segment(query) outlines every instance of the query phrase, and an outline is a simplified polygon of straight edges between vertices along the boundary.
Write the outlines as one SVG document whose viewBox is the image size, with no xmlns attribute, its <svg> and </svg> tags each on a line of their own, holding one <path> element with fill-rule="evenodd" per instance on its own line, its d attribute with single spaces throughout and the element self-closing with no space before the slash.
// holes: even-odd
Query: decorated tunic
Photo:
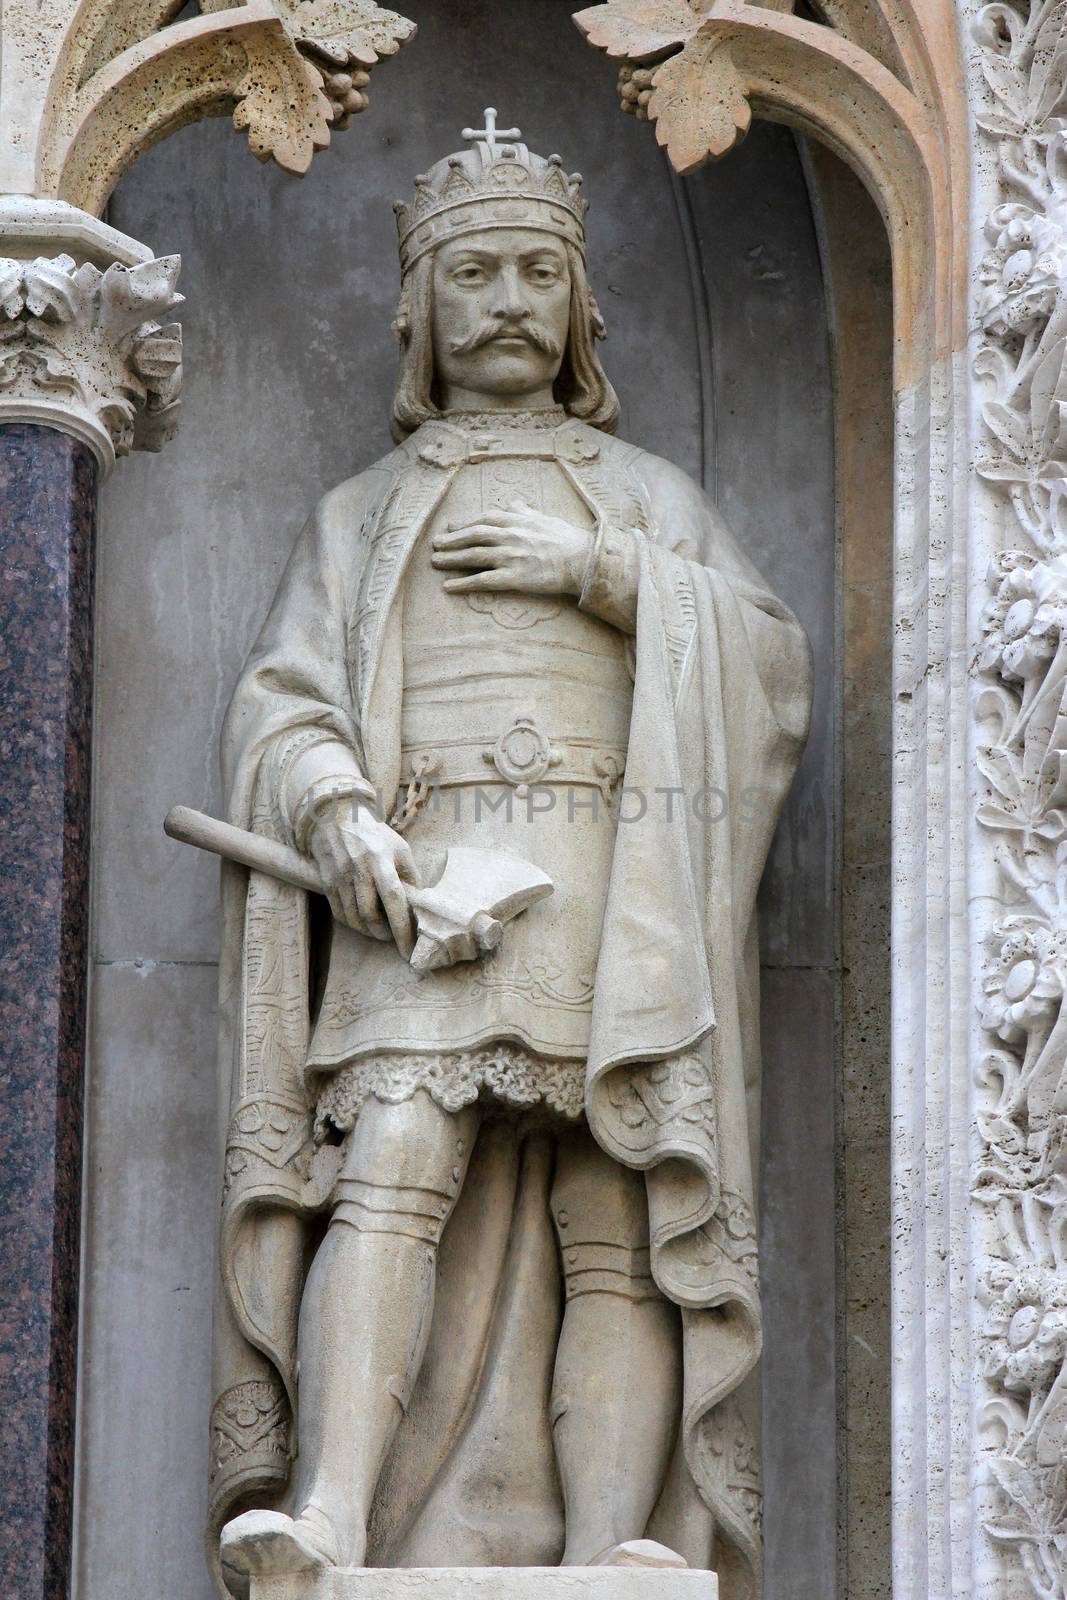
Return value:
<svg viewBox="0 0 1067 1600">
<path fill-rule="evenodd" d="M 594 976 L 616 827 L 612 805 L 624 765 L 633 690 L 626 634 L 565 596 L 491 592 L 451 593 L 442 586 L 451 571 L 432 566 L 432 537 L 440 528 L 465 526 L 517 499 L 595 532 L 600 510 L 557 454 L 563 414 L 555 410 L 505 419 L 503 428 L 457 418 L 471 454 L 419 534 L 408 560 L 401 593 L 403 656 L 401 801 L 395 823 L 404 828 L 421 871 L 454 843 L 509 851 L 541 867 L 554 880 L 554 893 L 507 926 L 501 945 L 480 959 L 417 975 L 394 947 L 335 925 L 326 986 L 309 1053 L 309 1066 L 322 1073 L 356 1061 L 326 1090 L 320 1114 L 348 1127 L 367 1091 L 396 1100 L 423 1086 L 450 1110 L 482 1094 L 518 1106 L 542 1102 L 566 1116 L 580 1116 Z M 564 450 L 574 431 L 562 428 Z"/>
</svg>

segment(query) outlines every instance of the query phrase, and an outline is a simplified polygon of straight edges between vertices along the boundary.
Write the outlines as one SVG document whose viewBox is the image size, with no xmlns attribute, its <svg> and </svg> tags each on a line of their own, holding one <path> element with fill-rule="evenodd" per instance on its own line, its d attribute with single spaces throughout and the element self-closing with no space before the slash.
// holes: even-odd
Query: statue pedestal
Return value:
<svg viewBox="0 0 1067 1600">
<path fill-rule="evenodd" d="M 632 1567 L 494 1568 L 358 1569 L 331 1569 L 319 1572 L 251 1580 L 250 1600 L 718 1600 L 718 1579 L 711 1571 Z"/>
</svg>

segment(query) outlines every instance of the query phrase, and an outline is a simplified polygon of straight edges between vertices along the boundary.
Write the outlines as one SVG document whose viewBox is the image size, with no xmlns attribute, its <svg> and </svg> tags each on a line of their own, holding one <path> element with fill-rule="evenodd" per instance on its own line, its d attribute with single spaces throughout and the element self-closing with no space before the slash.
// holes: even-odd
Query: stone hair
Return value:
<svg viewBox="0 0 1067 1600">
<path fill-rule="evenodd" d="M 578 250 L 566 243 L 571 286 L 570 324 L 567 345 L 554 389 L 556 398 L 569 414 L 604 432 L 614 433 L 619 419 L 619 400 L 599 360 L 595 341 L 606 336 L 603 320 L 589 286 L 585 266 Z M 421 257 L 404 280 L 393 329 L 401 346 L 400 365 L 392 417 L 392 434 L 398 443 L 425 422 L 441 415 L 437 402 L 432 342 L 432 289 L 433 255 Z"/>
</svg>

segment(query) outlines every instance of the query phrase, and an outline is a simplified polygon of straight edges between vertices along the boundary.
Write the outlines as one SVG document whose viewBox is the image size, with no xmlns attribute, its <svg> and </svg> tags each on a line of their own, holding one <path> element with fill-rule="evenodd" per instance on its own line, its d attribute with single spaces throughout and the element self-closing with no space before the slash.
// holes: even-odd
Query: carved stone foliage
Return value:
<svg viewBox="0 0 1067 1600">
<path fill-rule="evenodd" d="M 610 0 L 577 13 L 576 22 L 593 45 L 620 60 L 619 89 L 623 111 L 657 123 L 657 136 L 678 172 L 689 172 L 710 158 L 724 155 L 749 128 L 751 116 L 745 83 L 732 57 L 730 32 L 716 15 L 714 0 Z"/>
<path fill-rule="evenodd" d="M 966 143 L 946 137 L 946 128 L 961 121 L 958 61 L 944 60 L 946 35 L 937 32 L 932 9 L 854 0 L 821 0 L 818 21 L 793 13 L 793 0 L 606 0 L 575 12 L 574 20 L 591 44 L 619 63 L 619 90 L 623 109 L 651 123 L 675 170 L 684 175 L 725 154 L 745 135 L 754 114 L 819 134 L 856 169 L 880 202 L 893 250 L 897 332 L 897 384 L 910 385 L 953 346 L 953 318 L 962 323 L 962 303 L 953 249 L 956 208 L 965 204 L 966 180 L 961 166 Z"/>
<path fill-rule="evenodd" d="M 175 429 L 181 368 L 180 329 L 155 320 L 176 304 L 177 257 L 143 261 L 147 249 L 95 222 L 121 174 L 143 150 L 180 127 L 205 116 L 230 113 L 257 157 L 301 174 L 338 129 L 366 107 L 370 69 L 414 34 L 414 23 L 367 0 L 200 0 L 198 17 L 176 22 L 183 0 L 8 0 L 0 12 L 0 311 L 0 418 L 49 422 L 91 442 L 105 472 L 132 447 L 157 449 Z"/>
<path fill-rule="evenodd" d="M 414 23 L 367 0 L 201 0 L 199 17 L 175 23 L 182 0 L 9 0 L 0 23 L 0 191 L 61 199 L 98 216 L 116 180 L 143 149 L 185 124 L 209 115 L 232 113 L 236 128 L 247 131 L 252 152 L 295 173 L 305 173 L 315 152 L 329 143 L 332 132 L 366 107 L 369 70 L 414 34 Z"/>
<path fill-rule="evenodd" d="M 887 22 L 879 6 L 857 6 L 853 0 L 827 0 L 818 10 L 830 28 L 792 17 L 793 0 L 750 4 L 743 0 L 602 0 L 575 13 L 575 22 L 593 46 L 620 63 L 618 86 L 623 111 L 656 124 L 656 134 L 678 172 L 687 173 L 730 150 L 748 130 L 754 109 L 773 116 L 776 109 L 803 113 L 823 97 L 809 94 L 793 74 L 806 63 L 809 77 L 820 56 L 834 58 L 838 92 L 825 96 L 831 119 L 838 100 L 838 121 L 848 120 L 843 78 L 858 76 L 886 94 L 885 78 L 895 77 L 900 84 L 917 80 L 915 48 L 897 17 Z"/>
<path fill-rule="evenodd" d="M 103 271 L 88 262 L 78 266 L 69 254 L 25 260 L 0 257 L 0 422 L 6 414 L 51 421 L 85 438 L 96 449 L 105 468 L 132 448 L 159 449 L 176 428 L 181 380 L 181 329 L 157 320 L 182 301 L 175 289 L 180 259 L 171 256 L 129 267 L 115 263 Z"/>
<path fill-rule="evenodd" d="M 981 770 L 987 785 L 978 820 L 995 836 L 1005 910 L 990 935 L 982 1022 L 995 1040 L 982 1061 L 981 1153 L 975 1194 L 988 1206 L 995 1229 L 984 1272 L 986 1306 L 982 1337 L 987 1393 L 981 1417 L 1000 1506 L 984 1530 L 1039 1600 L 1064 1600 L 1067 1561 L 1067 935 L 1067 278 L 1067 0 L 985 5 L 973 27 L 991 97 L 976 119 L 996 146 L 1004 198 L 988 216 L 979 278 L 982 338 L 974 369 L 986 387 L 979 472 L 1004 500 L 1010 547 L 992 563 L 980 655 Z"/>
</svg>

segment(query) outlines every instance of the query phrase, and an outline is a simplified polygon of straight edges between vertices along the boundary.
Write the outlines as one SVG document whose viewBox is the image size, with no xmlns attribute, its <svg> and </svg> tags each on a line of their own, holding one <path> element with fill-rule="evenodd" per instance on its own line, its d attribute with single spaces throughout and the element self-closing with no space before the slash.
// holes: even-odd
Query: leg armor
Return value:
<svg viewBox="0 0 1067 1600">
<path fill-rule="evenodd" d="M 480 1117 L 476 1106 L 452 1115 L 421 1090 L 398 1106 L 368 1100 L 347 1143 L 336 1185 L 333 1216 L 305 1283 L 299 1326 L 300 1445 L 290 1497 L 293 1514 L 251 1512 L 229 1524 L 223 1535 L 224 1559 L 245 1574 L 291 1572 L 317 1563 L 357 1567 L 364 1561 L 366 1521 L 383 1459 L 417 1377 L 432 1313 L 438 1241 L 461 1188 Z"/>
<path fill-rule="evenodd" d="M 589 1294 L 615 1294 L 634 1302 L 662 1298 L 651 1276 L 647 1202 L 643 1176 L 612 1161 L 594 1142 L 591 1135 L 584 1131 L 562 1141 L 552 1195 L 553 1216 L 559 1241 L 567 1302 Z"/>
<path fill-rule="evenodd" d="M 564 1564 L 583 1565 L 622 1558 L 657 1564 L 684 1564 L 679 1557 L 645 1541 L 646 1526 L 660 1494 L 677 1431 L 681 1400 L 681 1335 L 678 1309 L 663 1297 L 651 1277 L 647 1204 L 643 1176 L 610 1160 L 585 1130 L 561 1141 L 552 1204 L 566 1288 L 566 1305 L 554 1376 L 552 1411 L 556 1452 L 564 1492 L 567 1532 Z"/>
</svg>

